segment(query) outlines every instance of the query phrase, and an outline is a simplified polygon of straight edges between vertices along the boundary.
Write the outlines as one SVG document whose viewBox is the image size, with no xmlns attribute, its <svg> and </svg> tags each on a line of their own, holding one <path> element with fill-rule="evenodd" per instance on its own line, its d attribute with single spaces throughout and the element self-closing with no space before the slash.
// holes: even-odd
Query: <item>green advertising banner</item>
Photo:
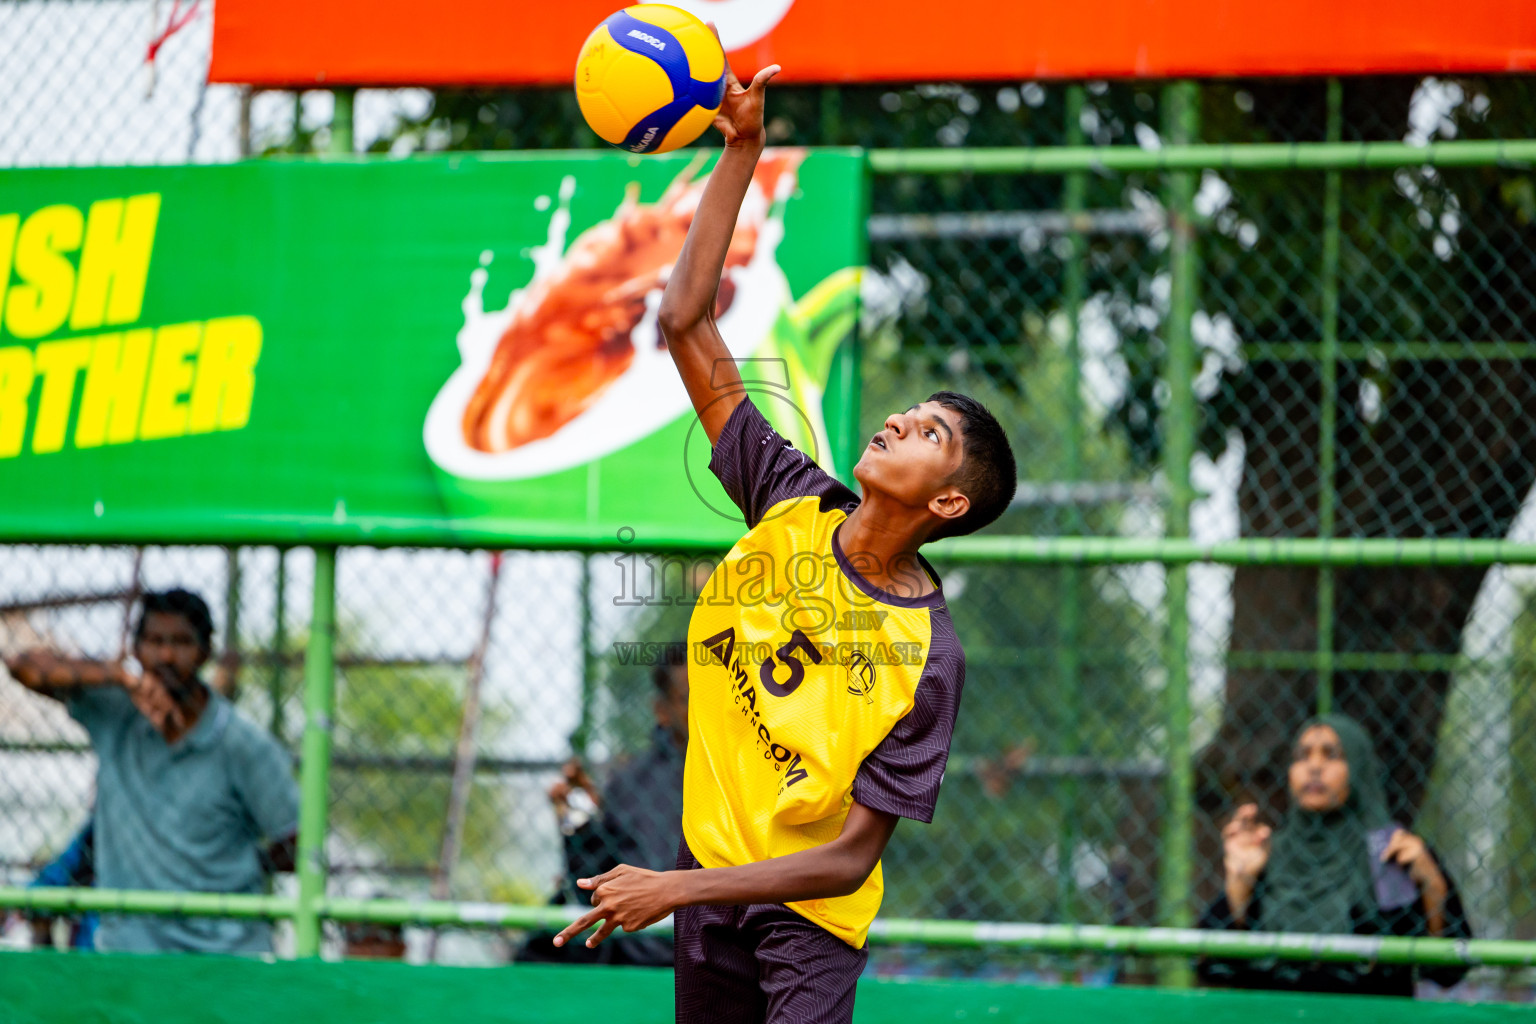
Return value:
<svg viewBox="0 0 1536 1024">
<path fill-rule="evenodd" d="M 573 546 L 730 544 L 740 535 L 740 519 L 707 469 L 708 447 L 655 326 L 660 295 L 708 175 L 709 154 L 634 158 L 609 153 L 328 161 L 269 160 L 214 167 L 11 170 L 0 181 L 0 535 L 4 540 Z M 854 333 L 865 211 L 863 157 L 853 151 L 768 150 L 737 225 L 716 310 L 722 333 L 771 420 L 837 474 L 855 445 Z"/>
</svg>

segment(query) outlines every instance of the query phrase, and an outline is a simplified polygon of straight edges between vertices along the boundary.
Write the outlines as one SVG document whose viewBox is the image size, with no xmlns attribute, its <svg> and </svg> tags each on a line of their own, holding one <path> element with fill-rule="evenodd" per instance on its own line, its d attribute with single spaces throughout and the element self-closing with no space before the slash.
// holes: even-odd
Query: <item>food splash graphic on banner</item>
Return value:
<svg viewBox="0 0 1536 1024">
<path fill-rule="evenodd" d="M 86 212 L 70 204 L 51 204 L 23 216 L 17 212 L 0 214 L 0 291 L 5 339 L 18 341 L 45 338 L 65 330 L 72 336 L 30 344 L 0 344 L 0 459 L 15 458 L 25 449 L 36 455 L 244 428 L 249 421 L 262 338 L 261 324 L 248 315 L 160 325 L 139 325 L 162 198 L 158 192 L 94 201 Z M 92 333 L 105 326 L 125 329 Z"/>
<path fill-rule="evenodd" d="M 534 269 L 530 284 L 513 292 L 504 310 L 486 312 L 483 298 L 494 253 L 483 253 L 462 306 L 465 320 L 457 339 L 462 365 L 447 382 L 428 413 L 424 441 L 435 464 L 452 475 L 479 480 L 512 480 L 557 472 L 618 451 L 693 410 L 656 324 L 662 293 L 708 179 L 699 175 L 705 156 L 694 158 L 653 204 L 638 201 L 638 187 L 628 187 L 614 215 L 586 230 L 566 249 L 576 177 L 564 177 L 557 196 L 538 195 L 534 206 L 551 210 L 548 237 L 526 253 Z M 782 383 L 803 415 L 786 417 L 785 434 L 821 456 L 824 466 L 835 470 L 821 405 L 831 353 L 806 366 L 804 337 L 797 333 L 789 284 L 775 257 L 784 234 L 783 209 L 795 189 L 804 150 L 771 150 L 759 164 L 728 251 L 715 311 L 721 334 L 734 358 L 783 361 Z"/>
</svg>

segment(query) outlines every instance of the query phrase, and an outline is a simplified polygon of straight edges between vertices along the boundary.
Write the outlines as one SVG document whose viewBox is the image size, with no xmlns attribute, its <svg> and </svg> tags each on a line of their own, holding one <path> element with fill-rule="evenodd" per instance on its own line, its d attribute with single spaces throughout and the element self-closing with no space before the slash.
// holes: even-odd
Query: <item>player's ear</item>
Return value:
<svg viewBox="0 0 1536 1024">
<path fill-rule="evenodd" d="M 970 499 L 952 485 L 942 489 L 928 501 L 928 509 L 933 516 L 945 521 L 952 521 L 965 515 L 970 509 Z"/>
</svg>

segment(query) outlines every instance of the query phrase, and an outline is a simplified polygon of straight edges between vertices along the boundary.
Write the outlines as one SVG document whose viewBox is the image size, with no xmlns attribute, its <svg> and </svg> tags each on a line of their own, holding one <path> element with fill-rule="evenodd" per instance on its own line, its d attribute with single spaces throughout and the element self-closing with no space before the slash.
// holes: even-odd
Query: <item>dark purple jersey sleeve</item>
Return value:
<svg viewBox="0 0 1536 1024">
<path fill-rule="evenodd" d="M 964 681 L 965 658 L 946 609 L 934 609 L 931 644 L 910 712 L 896 723 L 879 745 L 867 756 L 856 775 L 852 790 L 852 799 L 869 808 L 928 823 L 932 821 L 950 749 Z"/>
<path fill-rule="evenodd" d="M 757 526 L 769 509 L 788 498 L 813 497 L 821 500 L 823 507 L 858 504 L 854 493 L 819 467 L 814 460 L 796 448 L 773 428 L 751 400 L 747 397 L 733 411 L 713 448 L 710 467 L 745 517 L 748 528 Z"/>
</svg>

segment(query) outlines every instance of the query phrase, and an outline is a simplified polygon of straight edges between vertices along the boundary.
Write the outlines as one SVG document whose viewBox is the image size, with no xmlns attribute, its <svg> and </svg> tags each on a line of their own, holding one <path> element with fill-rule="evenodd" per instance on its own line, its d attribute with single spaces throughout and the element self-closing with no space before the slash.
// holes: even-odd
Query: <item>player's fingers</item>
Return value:
<svg viewBox="0 0 1536 1024">
<path fill-rule="evenodd" d="M 596 876 L 589 878 L 582 878 L 577 880 L 578 887 L 588 890 L 595 890 L 605 882 L 614 877 L 617 872 L 621 870 L 623 866 L 620 866 Z"/>
<path fill-rule="evenodd" d="M 588 938 L 585 944 L 589 948 L 595 948 L 603 941 L 608 938 L 617 926 L 617 921 L 610 917 L 604 924 L 595 934 Z"/>
<path fill-rule="evenodd" d="M 772 64 L 758 71 L 751 83 L 750 89 L 760 92 L 764 90 L 769 82 L 782 70 L 780 65 Z"/>
<path fill-rule="evenodd" d="M 740 83 L 728 60 L 726 60 L 724 70 L 725 80 L 728 88 L 732 86 L 740 87 Z M 723 40 L 721 40 L 718 29 L 714 22 L 706 22 L 707 26 L 715 36 L 720 45 L 724 52 Z"/>
<path fill-rule="evenodd" d="M 557 947 L 564 946 L 569 940 L 584 931 L 603 916 L 603 912 L 599 908 L 585 913 L 579 917 L 559 933 L 552 942 Z"/>
</svg>

